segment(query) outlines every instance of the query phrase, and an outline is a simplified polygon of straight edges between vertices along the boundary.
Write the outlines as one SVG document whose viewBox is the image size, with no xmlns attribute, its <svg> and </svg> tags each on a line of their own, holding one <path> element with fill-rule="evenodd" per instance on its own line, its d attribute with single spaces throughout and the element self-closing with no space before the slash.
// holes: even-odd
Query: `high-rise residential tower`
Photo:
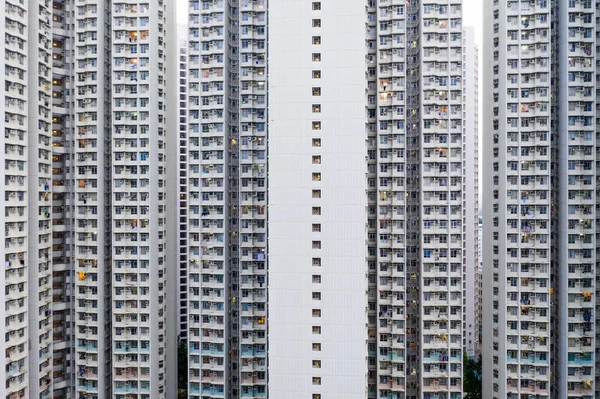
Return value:
<svg viewBox="0 0 600 399">
<path fill-rule="evenodd" d="M 365 74 L 366 56 L 364 27 L 366 20 L 364 1 L 335 1 L 309 2 L 284 0 L 269 3 L 268 84 L 269 123 L 268 128 L 268 288 L 268 338 L 269 394 L 273 397 L 296 399 L 305 398 L 366 398 L 367 313 L 366 246 L 367 199 L 366 164 L 367 149 L 365 96 L 366 84 Z"/>
<path fill-rule="evenodd" d="M 597 24 L 596 3 L 589 1 L 538 0 L 506 2 L 489 0 L 485 4 L 485 58 L 484 169 L 483 257 L 484 283 L 483 345 L 484 363 L 484 397 L 489 398 L 573 398 L 590 399 L 598 396 L 596 357 L 596 284 L 597 240 L 596 233 L 597 115 Z"/>
<path fill-rule="evenodd" d="M 72 398 L 75 367 L 73 362 L 74 314 L 75 304 L 73 258 L 74 217 L 75 213 L 73 186 L 75 159 L 72 140 L 75 123 L 72 114 L 75 89 L 73 72 L 74 42 L 72 35 L 72 19 L 70 15 L 74 7 L 66 2 L 54 2 L 52 10 L 52 103 L 52 184 L 51 188 L 52 202 L 52 271 L 53 301 L 52 308 L 53 331 L 53 398 Z"/>
<path fill-rule="evenodd" d="M 3 362 L 0 372 L 3 382 L 2 396 L 8 398 L 26 397 L 47 398 L 52 395 L 53 364 L 52 359 L 52 222 L 51 211 L 53 200 L 51 195 L 52 171 L 52 76 L 51 6 L 47 1 L 4 1 L 2 5 L 2 32 L 5 37 L 2 78 L 4 113 L 1 124 L 4 135 L 0 137 L 3 174 L 1 179 L 2 197 L 0 208 L 5 234 L 5 245 L 1 250 L 5 268 L 2 274 L 2 316 L 6 336 L 1 343 Z"/>
<path fill-rule="evenodd" d="M 467 319 L 474 323 L 475 304 L 466 302 L 467 274 L 477 271 L 477 70 L 473 48 L 471 38 L 464 39 L 461 1 L 340 0 L 314 1 L 282 0 L 189 0 L 189 111 L 188 115 L 189 247 L 189 397 L 304 397 L 309 392 L 313 398 L 459 398 L 462 394 L 462 345 L 468 341 Z"/>
<path fill-rule="evenodd" d="M 178 25 L 177 36 L 171 40 L 171 45 L 175 48 L 169 56 L 174 58 L 175 68 L 169 72 L 169 81 L 176 82 L 176 90 L 168 90 L 169 103 L 173 105 L 168 116 L 170 131 L 177 133 L 171 137 L 172 148 L 168 146 L 169 172 L 168 179 L 170 184 L 169 189 L 176 195 L 170 196 L 168 205 L 171 209 L 169 223 L 172 223 L 170 240 L 172 240 L 169 256 L 173 257 L 172 262 L 178 265 L 178 270 L 176 271 L 174 293 L 177 297 L 177 305 L 175 309 L 178 328 L 177 337 L 183 342 L 187 340 L 188 326 L 188 252 L 188 138 L 188 126 L 187 122 L 188 112 L 188 58 L 187 25 Z"/>
<path fill-rule="evenodd" d="M 8 0 L 4 1 L 1 30 L 5 37 L 4 59 L 5 115 L 3 119 L 2 154 L 3 168 L 1 208 L 5 233 L 2 311 L 6 329 L 2 349 L 4 363 L 0 375 L 4 377 L 3 398 L 164 398 L 173 396 L 166 378 L 168 371 L 166 336 L 174 326 L 166 326 L 166 194 L 165 176 L 166 48 L 168 4 L 161 0 L 100 2 L 95 0 L 68 1 Z"/>
<path fill-rule="evenodd" d="M 182 50 L 175 35 L 174 0 L 5 0 L 2 29 L 5 34 L 5 105 L 1 210 L 5 229 L 3 296 L 6 335 L 3 344 L 6 398 L 158 399 L 175 397 L 175 343 L 178 334 L 188 342 L 189 398 L 331 398 L 458 399 L 462 391 L 462 350 L 467 341 L 470 306 L 465 297 L 475 250 L 476 170 L 476 68 L 465 68 L 476 57 L 463 30 L 461 0 L 432 0 L 420 3 L 395 0 L 190 0 L 187 46 Z"/>
<path fill-rule="evenodd" d="M 367 10 L 369 15 L 367 76 L 369 80 L 367 96 L 368 118 L 368 170 L 369 210 L 368 220 L 369 318 L 369 397 L 413 398 L 459 398 L 462 394 L 463 309 L 464 243 L 465 238 L 464 211 L 463 185 L 464 141 L 468 135 L 464 132 L 464 78 L 462 7 L 461 1 L 428 2 L 370 1 Z"/>
<path fill-rule="evenodd" d="M 475 314 L 475 322 L 477 326 L 477 330 L 475 332 L 477 340 L 475 355 L 479 357 L 481 356 L 482 346 L 482 338 L 483 327 L 482 323 L 483 319 L 483 277 L 482 254 L 482 223 L 481 212 L 479 212 L 478 221 L 478 273 L 476 274 L 475 291 L 476 289 L 475 298 L 475 304 L 474 308 Z"/>
<path fill-rule="evenodd" d="M 228 1 L 194 1 L 189 2 L 189 75 L 188 154 L 189 251 L 188 306 L 189 394 L 191 398 L 216 397 L 265 396 L 267 383 L 267 228 L 266 224 L 267 186 L 267 111 L 267 15 L 266 0 L 243 0 L 234 6 Z"/>
<path fill-rule="evenodd" d="M 474 29 L 470 27 L 465 27 L 463 34 L 463 133 L 463 206 L 464 239 L 463 244 L 463 282 L 464 288 L 463 305 L 463 344 L 470 358 L 476 357 L 479 353 L 479 322 L 477 316 L 478 312 L 479 292 L 478 286 L 480 278 L 479 255 L 479 183 L 478 178 L 479 170 L 478 111 L 479 92 L 478 79 L 478 47 L 475 41 Z"/>
</svg>

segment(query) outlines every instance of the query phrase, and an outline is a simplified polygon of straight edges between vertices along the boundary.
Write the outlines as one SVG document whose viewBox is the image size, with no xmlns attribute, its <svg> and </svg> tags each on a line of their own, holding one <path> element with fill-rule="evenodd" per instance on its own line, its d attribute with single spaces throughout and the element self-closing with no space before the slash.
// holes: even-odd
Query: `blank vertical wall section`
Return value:
<svg viewBox="0 0 600 399">
<path fill-rule="evenodd" d="M 270 3 L 269 10 L 269 198 L 269 392 L 270 398 L 307 398 L 307 392 L 327 398 L 364 398 L 366 394 L 366 293 L 366 197 L 365 158 L 366 154 L 365 111 L 365 4 L 363 0 L 324 1 L 316 14 L 311 1 L 297 0 L 278 0 Z M 322 189 L 321 199 L 312 198 L 312 189 Z M 321 257 L 321 267 L 312 266 L 312 257 Z M 312 87 L 321 87 L 320 97 L 313 97 Z M 313 115 L 312 106 L 321 103 L 321 112 Z M 321 334 L 316 336 L 311 328 L 316 325 L 321 326 Z M 312 155 L 321 155 L 320 165 L 315 166 Z M 321 71 L 321 79 L 312 79 L 315 68 Z M 313 308 L 322 309 L 320 318 L 313 317 Z M 322 138 L 320 147 L 313 147 L 314 137 Z M 320 217 L 312 213 L 313 206 L 321 207 Z M 319 234 L 312 231 L 312 223 L 321 225 Z M 315 31 L 312 19 L 321 19 L 319 28 Z M 321 283 L 313 284 L 313 275 L 321 275 Z M 321 292 L 321 300 L 313 300 L 313 291 Z M 312 242 L 320 239 L 322 249 L 315 249 Z M 315 52 L 322 53 L 318 63 L 313 62 Z M 313 130 L 313 121 L 320 121 L 320 130 Z M 320 351 L 314 352 L 313 343 L 321 343 Z M 320 360 L 320 369 L 313 366 L 314 359 Z M 319 44 L 315 46 L 313 36 L 319 36 Z M 317 180 L 312 176 L 316 171 L 321 173 Z M 318 386 L 312 377 L 320 377 Z"/>
</svg>

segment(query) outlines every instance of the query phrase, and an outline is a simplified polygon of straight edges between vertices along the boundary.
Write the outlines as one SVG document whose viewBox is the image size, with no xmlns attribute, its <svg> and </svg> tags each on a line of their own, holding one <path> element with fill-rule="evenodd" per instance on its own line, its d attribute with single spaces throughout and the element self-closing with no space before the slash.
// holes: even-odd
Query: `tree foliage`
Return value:
<svg viewBox="0 0 600 399">
<path fill-rule="evenodd" d="M 469 359 L 465 350 L 463 357 L 463 381 L 464 399 L 483 399 L 482 390 L 482 361 L 480 356 L 478 360 Z"/>
<path fill-rule="evenodd" d="M 183 341 L 178 341 L 178 377 L 178 397 L 181 399 L 187 398 L 188 382 L 188 357 L 187 344 Z"/>
</svg>

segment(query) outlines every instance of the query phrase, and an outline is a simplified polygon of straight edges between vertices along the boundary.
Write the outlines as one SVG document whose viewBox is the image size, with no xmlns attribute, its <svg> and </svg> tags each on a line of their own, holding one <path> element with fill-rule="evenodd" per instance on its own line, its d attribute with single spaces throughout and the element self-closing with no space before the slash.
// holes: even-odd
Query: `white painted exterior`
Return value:
<svg viewBox="0 0 600 399">
<path fill-rule="evenodd" d="M 365 88 L 364 1 L 323 1 L 321 10 L 313 10 L 309 1 L 284 0 L 271 2 L 269 12 L 269 211 L 269 392 L 271 398 L 305 398 L 311 394 L 326 398 L 364 398 L 366 394 L 366 255 L 365 236 L 366 231 L 365 124 Z M 321 62 L 313 61 L 312 53 L 322 53 Z M 320 79 L 313 78 L 312 70 L 322 71 Z M 321 89 L 320 96 L 313 96 L 312 87 Z M 320 45 L 313 44 L 312 36 L 320 36 Z M 322 27 L 313 27 L 313 19 L 319 19 Z M 313 112 L 313 104 L 320 104 L 320 113 Z M 320 198 L 313 197 L 313 190 L 321 190 Z M 313 258 L 320 258 L 320 266 L 313 266 Z M 320 130 L 312 128 L 314 121 L 320 123 Z M 321 300 L 313 299 L 313 293 L 320 293 Z M 320 250 L 313 247 L 315 242 L 321 243 Z M 313 332 L 314 327 L 320 327 L 320 334 Z M 312 314 L 318 308 L 321 317 Z M 313 161 L 313 156 L 321 156 L 319 161 Z M 321 139 L 320 146 L 312 142 Z"/>
<path fill-rule="evenodd" d="M 188 201 L 188 189 L 189 185 L 188 176 L 189 171 L 188 158 L 188 127 L 187 123 L 188 111 L 188 58 L 187 25 L 179 25 L 176 40 L 172 40 L 171 44 L 177 49 L 169 54 L 174 59 L 171 65 L 174 67 L 174 71 L 170 72 L 169 81 L 176 82 L 177 89 L 168 92 L 170 105 L 169 128 L 177 134 L 172 134 L 169 144 L 173 144 L 173 150 L 169 154 L 169 173 L 168 182 L 170 191 L 175 193 L 169 200 L 169 209 L 173 225 L 171 240 L 175 241 L 170 249 L 173 263 L 177 265 L 176 272 L 172 275 L 176 281 L 176 305 L 173 310 L 176 314 L 177 332 L 177 338 L 183 341 L 187 341 L 188 325 Z"/>
<path fill-rule="evenodd" d="M 187 313 L 187 297 L 181 293 L 182 284 L 187 292 L 187 275 L 180 270 L 188 265 L 181 262 L 187 254 L 187 241 L 181 238 L 181 231 L 187 231 L 187 216 L 185 204 L 187 204 L 187 174 L 179 175 L 187 170 L 187 127 L 185 120 L 187 109 L 187 33 L 186 25 L 177 25 L 176 2 L 168 2 L 166 13 L 166 71 L 166 129 L 166 228 L 166 272 L 165 290 L 166 296 L 165 321 L 166 325 L 165 336 L 166 344 L 164 348 L 165 358 L 166 382 L 164 388 L 167 396 L 176 395 L 179 375 L 178 348 L 181 332 L 180 313 Z"/>
<path fill-rule="evenodd" d="M 475 42 L 474 31 L 472 27 L 465 27 L 463 33 L 463 84 L 463 105 L 464 109 L 463 120 L 464 133 L 463 138 L 463 221 L 465 228 L 464 235 L 463 254 L 464 258 L 463 263 L 464 270 L 463 283 L 465 287 L 463 299 L 465 303 L 463 311 L 464 330 L 463 337 L 463 344 L 469 357 L 473 358 L 479 354 L 479 324 L 476 316 L 479 291 L 478 286 L 479 276 L 479 208 L 478 171 L 479 167 L 478 134 L 478 48 Z"/>
</svg>

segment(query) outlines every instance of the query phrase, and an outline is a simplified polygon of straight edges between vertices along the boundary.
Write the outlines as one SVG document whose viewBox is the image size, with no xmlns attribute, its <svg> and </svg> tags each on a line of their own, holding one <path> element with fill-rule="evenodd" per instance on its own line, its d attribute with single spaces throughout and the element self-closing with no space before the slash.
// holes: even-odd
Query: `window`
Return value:
<svg viewBox="0 0 600 399">
<path fill-rule="evenodd" d="M 312 57 L 313 62 L 321 62 L 321 53 L 314 53 L 313 52 Z"/>
<path fill-rule="evenodd" d="M 313 173 L 312 174 L 312 180 L 315 181 L 321 181 L 321 173 L 317 172 Z"/>
<path fill-rule="evenodd" d="M 312 107 L 312 112 L 315 113 L 321 113 L 321 104 L 313 104 Z"/>
<path fill-rule="evenodd" d="M 312 130 L 321 130 L 321 122 L 319 121 L 313 121 L 312 124 Z"/>
<path fill-rule="evenodd" d="M 321 164 L 321 156 L 317 155 L 313 155 L 312 158 L 312 163 L 315 164 Z"/>
<path fill-rule="evenodd" d="M 316 11 L 322 10 L 321 9 L 321 2 L 313 2 L 312 5 L 312 9 Z"/>
<path fill-rule="evenodd" d="M 312 394 L 312 399 L 321 399 L 321 394 Z"/>
<path fill-rule="evenodd" d="M 321 207 L 312 207 L 312 214 L 315 215 L 321 215 Z"/>
<path fill-rule="evenodd" d="M 321 36 L 313 36 L 312 39 L 312 43 L 315 45 L 320 45 L 321 43 Z"/>
<path fill-rule="evenodd" d="M 312 362 L 313 368 L 321 368 L 321 361 L 319 360 L 313 360 Z"/>
<path fill-rule="evenodd" d="M 312 326 L 312 330 L 313 334 L 320 335 L 321 333 L 321 326 Z"/>
<path fill-rule="evenodd" d="M 312 198 L 321 198 L 321 190 L 312 190 Z"/>
<path fill-rule="evenodd" d="M 319 317 L 320 319 L 321 315 L 321 309 L 312 309 L 312 316 L 315 317 Z"/>
<path fill-rule="evenodd" d="M 321 26 L 321 19 L 313 19 L 312 22 L 312 26 L 316 28 L 322 27 Z"/>
<path fill-rule="evenodd" d="M 312 346 L 313 351 L 321 351 L 321 344 L 319 343 L 313 343 Z"/>
<path fill-rule="evenodd" d="M 315 232 L 321 232 L 321 224 L 312 224 L 312 231 Z"/>
<path fill-rule="evenodd" d="M 315 79 L 321 79 L 321 70 L 313 70 L 312 73 L 312 77 Z"/>
<path fill-rule="evenodd" d="M 312 248 L 315 249 L 321 249 L 321 241 L 312 241 Z"/>
<path fill-rule="evenodd" d="M 315 96 L 321 96 L 321 88 L 319 87 L 313 87 L 312 90 L 312 95 Z"/>
<path fill-rule="evenodd" d="M 321 300 L 321 292 L 313 292 L 312 295 L 312 299 L 315 300 Z"/>
<path fill-rule="evenodd" d="M 312 380 L 312 384 L 315 385 L 321 385 L 321 378 L 319 377 L 313 377 Z"/>
<path fill-rule="evenodd" d="M 312 139 L 312 146 L 315 147 L 321 147 L 321 139 L 317 138 L 313 138 L 315 139 Z"/>
<path fill-rule="evenodd" d="M 322 283 L 321 282 L 321 275 L 313 275 L 312 278 L 313 283 L 318 284 Z"/>
<path fill-rule="evenodd" d="M 312 265 L 318 267 L 322 266 L 321 265 L 321 258 L 312 258 Z"/>
</svg>

